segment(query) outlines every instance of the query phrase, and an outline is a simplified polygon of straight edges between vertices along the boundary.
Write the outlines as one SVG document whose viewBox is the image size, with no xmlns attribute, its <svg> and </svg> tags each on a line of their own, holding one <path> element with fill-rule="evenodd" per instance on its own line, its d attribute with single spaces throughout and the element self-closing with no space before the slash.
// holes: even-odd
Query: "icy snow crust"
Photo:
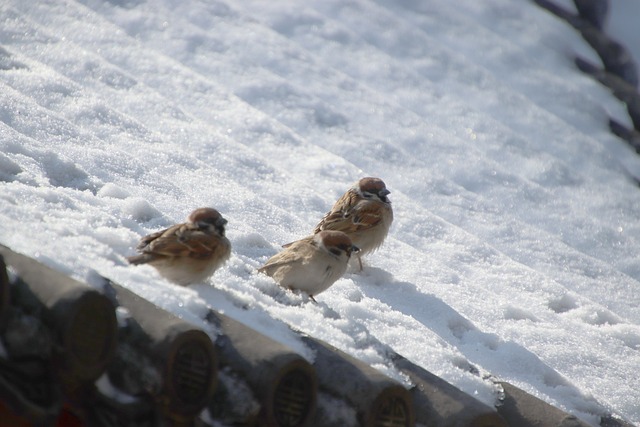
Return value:
<svg viewBox="0 0 640 427">
<path fill-rule="evenodd" d="M 203 319 L 209 307 L 219 310 L 287 345 L 312 361 L 314 356 L 290 328 L 318 337 L 406 383 L 388 360 L 394 350 L 491 406 L 500 394 L 493 381 L 505 380 L 595 425 L 606 411 L 640 424 L 640 295 L 639 228 L 640 191 L 630 176 L 640 176 L 638 156 L 607 131 L 608 116 L 629 124 L 623 108 L 607 91 L 574 69 L 571 57 L 576 54 L 598 60 L 573 30 L 526 0 L 469 0 L 452 2 L 329 0 L 303 2 L 179 0 L 45 1 L 4 0 L 0 8 L 0 242 L 97 287 L 97 275 L 106 276 L 198 326 L 211 329 Z M 363 273 L 350 272 L 314 302 L 285 290 L 255 270 L 285 243 L 305 236 L 342 193 L 361 176 L 381 176 L 392 193 L 395 221 L 385 245 L 368 259 Z M 183 289 L 164 281 L 151 267 L 131 267 L 125 262 L 141 236 L 180 221 L 199 206 L 215 206 L 229 221 L 227 234 L 234 247 L 231 261 L 208 282 Z"/>
</svg>

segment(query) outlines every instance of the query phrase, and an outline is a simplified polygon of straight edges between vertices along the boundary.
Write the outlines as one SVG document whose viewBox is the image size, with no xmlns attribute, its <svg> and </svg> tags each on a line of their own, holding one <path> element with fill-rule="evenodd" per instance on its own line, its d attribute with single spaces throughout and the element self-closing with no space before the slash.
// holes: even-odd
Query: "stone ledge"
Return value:
<svg viewBox="0 0 640 427">
<path fill-rule="evenodd" d="M 407 374 L 414 386 L 409 390 L 366 364 L 317 339 L 301 335 L 302 341 L 317 353 L 313 365 L 283 345 L 222 314 L 211 311 L 205 319 L 212 325 L 212 331 L 204 331 L 179 319 L 128 290 L 106 279 L 103 293 L 0 245 L 0 339 L 3 351 L 0 355 L 0 426 L 40 426 L 57 424 L 98 427 L 153 427 L 162 425 L 207 427 L 216 422 L 229 422 L 235 425 L 289 427 L 335 427 L 316 411 L 318 390 L 355 410 L 358 426 L 438 427 L 459 426 L 492 427 L 585 427 L 584 422 L 507 383 L 501 383 L 505 396 L 498 408 L 491 408 L 398 354 L 392 354 L 391 360 L 397 369 Z M 77 323 L 100 324 L 86 316 L 72 317 L 78 310 L 56 308 L 58 303 L 67 308 L 85 304 L 83 296 L 96 293 L 113 313 L 105 318 L 115 321 L 116 306 L 124 307 L 129 315 L 123 320 L 121 312 L 117 338 L 102 334 L 114 349 L 97 353 L 107 358 L 88 371 L 81 366 L 74 370 L 59 361 L 72 360 L 76 347 L 62 343 L 48 346 L 41 343 L 53 342 L 67 330 L 79 332 L 70 342 L 104 345 L 83 335 L 92 335 L 92 328 L 73 328 Z M 633 427 L 611 416 L 604 416 L 601 427 Z M 64 318 L 66 322 L 50 321 L 52 312 Z M 91 348 L 84 348 L 86 354 L 92 355 Z"/>
</svg>

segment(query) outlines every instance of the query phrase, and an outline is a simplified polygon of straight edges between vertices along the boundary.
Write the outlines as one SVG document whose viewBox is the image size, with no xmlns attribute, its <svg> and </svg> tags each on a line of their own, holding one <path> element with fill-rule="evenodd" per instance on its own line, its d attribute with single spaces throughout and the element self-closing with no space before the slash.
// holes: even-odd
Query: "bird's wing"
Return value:
<svg viewBox="0 0 640 427">
<path fill-rule="evenodd" d="M 330 211 L 325 214 L 324 216 L 316 226 L 313 233 L 315 234 L 323 230 L 335 230 L 347 232 L 349 227 L 351 211 L 357 201 L 356 199 L 358 196 L 349 190 L 337 200 Z"/>
<path fill-rule="evenodd" d="M 164 234 L 170 231 L 174 227 L 168 228 L 145 236 L 141 238 L 136 248 L 139 252 L 144 252 L 153 242 Z"/>
<path fill-rule="evenodd" d="M 226 239 L 223 238 L 216 233 L 212 232 L 207 232 L 196 229 L 187 229 L 179 236 L 178 240 L 189 248 L 191 258 L 192 257 L 205 257 L 210 255 L 219 250 L 220 246 L 223 246 Z"/>
<path fill-rule="evenodd" d="M 140 250 L 144 253 L 149 253 L 162 256 L 181 257 L 206 257 L 212 254 L 222 242 L 218 237 L 205 232 L 197 228 L 197 226 L 190 224 L 180 224 L 160 232 L 147 236 L 149 240 Z"/>
<path fill-rule="evenodd" d="M 356 229 L 355 231 L 371 228 L 379 224 L 383 218 L 383 212 L 375 202 L 371 203 L 362 203 L 358 204 L 351 214 L 351 219 Z"/>
<path fill-rule="evenodd" d="M 295 263 L 300 262 L 307 252 L 314 250 L 311 245 L 312 236 L 290 243 L 287 248 L 271 257 L 258 271 L 269 275 L 277 268 Z"/>
<path fill-rule="evenodd" d="M 322 230 L 332 230 L 341 231 L 347 234 L 351 234 L 356 232 L 374 227 L 382 221 L 383 213 L 376 202 L 366 201 L 355 202 L 353 199 L 353 204 L 348 205 L 348 209 L 338 210 L 334 210 L 328 213 L 316 227 L 315 232 Z"/>
</svg>

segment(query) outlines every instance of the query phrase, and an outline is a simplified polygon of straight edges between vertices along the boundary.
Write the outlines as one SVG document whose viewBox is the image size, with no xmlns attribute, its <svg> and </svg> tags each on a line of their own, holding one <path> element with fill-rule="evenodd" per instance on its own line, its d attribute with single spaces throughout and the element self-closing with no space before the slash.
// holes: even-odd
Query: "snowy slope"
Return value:
<svg viewBox="0 0 640 427">
<path fill-rule="evenodd" d="M 639 226 L 640 192 L 629 175 L 640 176 L 639 157 L 608 132 L 608 116 L 629 124 L 624 109 L 607 91 L 574 69 L 572 55 L 598 60 L 574 31 L 526 0 L 471 0 L 452 2 L 329 0 L 297 3 L 283 1 L 133 0 L 34 1 L 8 0 L 0 4 L 0 242 L 92 284 L 98 272 L 202 327 L 207 307 L 214 307 L 290 346 L 312 361 L 313 355 L 288 327 L 316 336 L 404 382 L 387 362 L 390 348 L 492 406 L 499 393 L 492 379 L 505 380 L 597 426 L 600 415 L 611 412 L 640 424 L 640 393 L 637 382 L 640 359 Z M 255 270 L 284 243 L 305 236 L 339 196 L 361 176 L 380 176 L 390 189 L 396 218 L 389 237 L 362 273 L 350 273 L 311 303 L 307 297 L 286 292 Z M 150 267 L 130 267 L 125 261 L 141 236 L 182 220 L 198 206 L 215 206 L 229 220 L 228 235 L 235 249 L 231 261 L 208 283 L 181 289 L 166 282 Z"/>
</svg>

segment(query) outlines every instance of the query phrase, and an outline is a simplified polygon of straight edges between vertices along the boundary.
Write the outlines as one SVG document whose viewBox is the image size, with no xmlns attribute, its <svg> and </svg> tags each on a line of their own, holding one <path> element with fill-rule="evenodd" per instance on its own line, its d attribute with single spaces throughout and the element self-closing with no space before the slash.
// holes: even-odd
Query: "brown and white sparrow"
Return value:
<svg viewBox="0 0 640 427">
<path fill-rule="evenodd" d="M 352 252 L 357 252 L 358 248 L 353 245 L 351 240 L 344 232 L 327 230 L 291 243 L 282 251 L 270 258 L 258 271 L 266 274 L 271 277 L 282 286 L 294 290 L 300 290 L 306 292 L 315 301 L 313 297 L 327 289 L 345 273 Z"/>
<path fill-rule="evenodd" d="M 360 248 L 358 259 L 360 270 L 362 270 L 361 256 L 374 251 L 381 246 L 388 233 L 393 220 L 393 213 L 390 200 L 386 197 L 391 193 L 381 179 L 373 177 L 365 177 L 356 182 L 348 191 L 339 198 L 328 213 L 322 219 L 314 229 L 314 234 L 324 230 L 337 230 L 346 233 L 351 239 L 354 245 Z"/>
<path fill-rule="evenodd" d="M 174 283 L 184 286 L 205 280 L 227 261 L 231 253 L 231 244 L 225 236 L 225 226 L 227 222 L 216 209 L 208 208 L 199 208 L 192 212 L 185 223 L 177 224 L 166 229 L 146 236 L 141 239 L 137 247 L 140 254 L 126 258 L 133 265 L 148 264 L 156 268 L 161 275 Z"/>
</svg>

